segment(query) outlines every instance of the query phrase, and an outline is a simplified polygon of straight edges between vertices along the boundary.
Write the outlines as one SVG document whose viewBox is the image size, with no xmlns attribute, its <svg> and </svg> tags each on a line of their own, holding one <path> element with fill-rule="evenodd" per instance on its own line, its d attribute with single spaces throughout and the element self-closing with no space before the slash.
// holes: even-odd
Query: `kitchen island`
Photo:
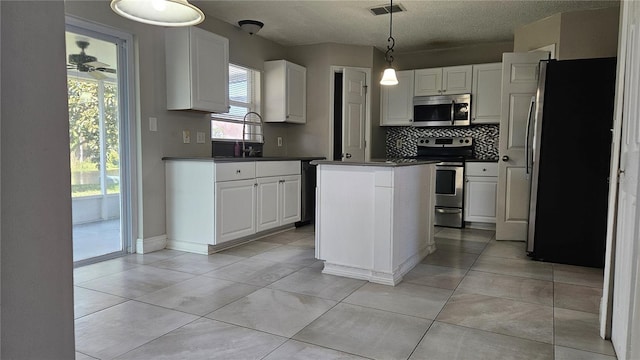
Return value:
<svg viewBox="0 0 640 360">
<path fill-rule="evenodd" d="M 316 258 L 324 261 L 323 273 L 349 277 L 387 285 L 397 285 L 403 276 L 427 255 L 435 251 L 434 233 L 435 181 L 435 161 L 394 162 L 381 160 L 361 163 L 326 161 L 313 161 L 318 165 L 316 221 Z"/>
</svg>

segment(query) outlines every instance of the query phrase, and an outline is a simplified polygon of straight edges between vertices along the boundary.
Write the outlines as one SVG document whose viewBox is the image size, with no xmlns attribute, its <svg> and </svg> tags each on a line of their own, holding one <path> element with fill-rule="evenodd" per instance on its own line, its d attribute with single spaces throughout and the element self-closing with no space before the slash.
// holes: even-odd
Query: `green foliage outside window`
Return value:
<svg viewBox="0 0 640 360">
<path fill-rule="evenodd" d="M 73 197 L 97 195 L 101 195 L 100 176 L 101 166 L 106 166 L 107 175 L 106 184 L 108 193 L 119 193 L 118 112 L 118 96 L 116 84 L 103 81 L 103 94 L 101 94 L 99 81 L 75 77 L 68 77 L 69 127 L 70 153 Z M 100 150 L 100 101 L 102 101 L 106 142 L 106 161 L 101 161 Z"/>
</svg>

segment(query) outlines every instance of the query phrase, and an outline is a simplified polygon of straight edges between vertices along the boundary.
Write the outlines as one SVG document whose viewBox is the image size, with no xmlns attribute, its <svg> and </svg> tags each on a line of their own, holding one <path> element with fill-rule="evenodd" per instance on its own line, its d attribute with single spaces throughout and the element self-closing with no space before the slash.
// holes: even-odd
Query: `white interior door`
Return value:
<svg viewBox="0 0 640 360">
<path fill-rule="evenodd" d="M 619 76 L 624 76 L 622 122 L 622 133 L 620 145 L 618 203 L 616 218 L 617 223 L 615 249 L 612 322 L 611 339 L 619 359 L 640 359 L 640 312 L 640 245 L 638 241 L 640 226 L 640 215 L 637 202 L 640 156 L 640 36 L 638 33 L 640 25 L 640 2 L 623 2 L 623 23 L 622 29 L 624 33 L 620 46 L 624 47 L 626 53 L 620 54 L 624 61 L 619 70 Z"/>
<path fill-rule="evenodd" d="M 537 93 L 539 61 L 548 57 L 548 52 L 534 52 L 530 53 L 503 53 L 502 90 L 502 102 L 500 126 L 498 182 L 496 230 L 496 240 L 526 240 L 528 222 L 529 202 L 529 180 L 526 175 L 525 152 L 525 134 L 533 97 Z"/>
<path fill-rule="evenodd" d="M 345 68 L 343 75 L 343 154 L 343 161 L 360 162 L 365 162 L 366 99 L 366 72 Z"/>
</svg>

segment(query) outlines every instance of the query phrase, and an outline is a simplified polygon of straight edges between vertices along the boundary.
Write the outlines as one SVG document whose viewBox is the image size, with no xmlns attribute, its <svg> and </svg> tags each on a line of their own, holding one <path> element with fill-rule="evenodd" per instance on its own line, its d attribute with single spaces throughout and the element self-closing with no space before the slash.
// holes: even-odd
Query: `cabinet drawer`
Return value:
<svg viewBox="0 0 640 360">
<path fill-rule="evenodd" d="M 249 162 L 241 162 L 223 163 L 219 163 L 215 164 L 215 182 L 226 181 L 248 179 L 255 178 L 256 172 L 255 161 L 251 161 Z"/>
<path fill-rule="evenodd" d="M 498 177 L 498 164 L 491 162 L 470 162 L 465 164 L 465 176 L 491 176 Z"/>
<path fill-rule="evenodd" d="M 296 175 L 300 174 L 300 161 L 257 161 L 256 164 L 256 177 L 266 177 L 288 175 Z"/>
</svg>

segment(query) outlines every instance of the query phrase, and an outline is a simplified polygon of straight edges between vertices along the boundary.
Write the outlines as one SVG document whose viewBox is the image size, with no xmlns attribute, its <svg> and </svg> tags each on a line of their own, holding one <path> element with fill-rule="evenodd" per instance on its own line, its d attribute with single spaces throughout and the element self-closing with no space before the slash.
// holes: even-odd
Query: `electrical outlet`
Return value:
<svg viewBox="0 0 640 360">
<path fill-rule="evenodd" d="M 402 139 L 397 139 L 396 142 L 396 147 L 397 149 L 401 149 L 403 145 L 403 143 Z"/>
<path fill-rule="evenodd" d="M 282 137 L 277 137 L 277 145 L 278 147 L 282 147 L 283 143 L 283 141 Z"/>
<path fill-rule="evenodd" d="M 184 130 L 182 131 L 183 137 L 183 143 L 185 144 L 189 144 L 191 141 L 190 134 L 190 130 Z"/>
<path fill-rule="evenodd" d="M 197 132 L 197 143 L 201 144 L 205 143 L 205 132 Z"/>
<path fill-rule="evenodd" d="M 149 129 L 151 132 L 155 132 L 158 130 L 157 127 L 157 118 L 155 117 L 149 117 Z"/>
</svg>

